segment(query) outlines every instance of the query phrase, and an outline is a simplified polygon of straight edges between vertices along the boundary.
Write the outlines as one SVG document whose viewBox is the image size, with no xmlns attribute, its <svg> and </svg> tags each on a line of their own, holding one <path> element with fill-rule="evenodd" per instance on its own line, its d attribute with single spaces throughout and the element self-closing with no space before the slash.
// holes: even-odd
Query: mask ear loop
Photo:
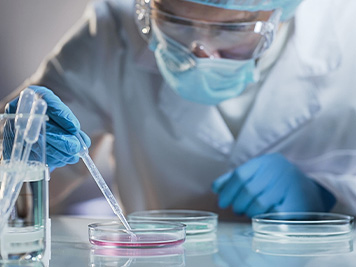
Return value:
<svg viewBox="0 0 356 267">
<path fill-rule="evenodd" d="M 268 21 L 269 22 L 271 23 L 273 27 L 272 32 L 272 40 L 273 40 L 276 34 L 278 27 L 279 26 L 282 13 L 282 9 L 279 9 L 275 10 Z"/>
<path fill-rule="evenodd" d="M 262 51 L 266 51 L 271 45 L 274 39 L 279 25 L 282 12 L 282 9 L 278 9 L 273 12 L 273 13 L 267 22 L 268 23 L 258 22 L 256 23 L 254 31 L 259 34 L 263 36 L 264 41 L 260 43 L 256 49 L 254 54 L 253 57 L 257 58 L 261 56 Z"/>
</svg>

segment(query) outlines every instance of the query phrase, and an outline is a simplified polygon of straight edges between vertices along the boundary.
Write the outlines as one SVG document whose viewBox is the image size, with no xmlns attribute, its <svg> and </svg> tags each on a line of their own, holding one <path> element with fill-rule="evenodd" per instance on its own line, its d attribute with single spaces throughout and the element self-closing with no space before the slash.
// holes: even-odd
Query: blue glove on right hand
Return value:
<svg viewBox="0 0 356 267">
<path fill-rule="evenodd" d="M 276 153 L 272 154 L 268 154 L 252 159 L 234 170 L 234 171 L 223 175 L 213 182 L 212 188 L 215 193 L 219 194 L 219 206 L 222 208 L 232 207 L 235 213 L 240 214 L 245 214 L 250 217 L 259 214 L 270 212 L 306 212 L 311 211 L 320 212 L 324 212 L 328 211 L 332 208 L 336 201 L 335 197 L 326 189 L 308 177 L 281 154 Z"/>
<path fill-rule="evenodd" d="M 79 161 L 79 156 L 77 155 L 81 147 L 80 143 L 75 134 L 79 131 L 87 146 L 90 147 L 91 142 L 89 137 L 84 132 L 80 130 L 80 124 L 78 120 L 69 108 L 50 90 L 44 87 L 38 86 L 29 86 L 29 88 L 33 90 L 47 102 L 47 114 L 50 120 L 46 122 L 46 143 L 47 165 L 53 170 L 54 168 L 76 163 Z M 11 101 L 7 107 L 6 113 L 16 113 L 18 98 L 17 98 Z M 44 138 L 40 136 L 39 138 Z"/>
</svg>

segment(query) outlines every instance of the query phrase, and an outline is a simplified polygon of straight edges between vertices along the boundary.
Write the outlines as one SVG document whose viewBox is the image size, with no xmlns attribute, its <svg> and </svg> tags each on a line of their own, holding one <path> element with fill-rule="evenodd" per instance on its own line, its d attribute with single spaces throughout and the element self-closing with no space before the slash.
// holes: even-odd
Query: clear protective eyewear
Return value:
<svg viewBox="0 0 356 267">
<path fill-rule="evenodd" d="M 142 34 L 149 38 L 152 33 L 151 23 L 154 23 L 163 34 L 186 48 L 198 57 L 221 58 L 239 60 L 244 60 L 255 59 L 261 56 L 270 46 L 273 40 L 280 20 L 281 10 L 279 9 L 269 12 L 268 18 L 264 21 L 259 20 L 255 21 L 237 22 L 219 22 L 209 21 L 187 18 L 166 12 L 159 6 L 163 4 L 154 3 L 156 0 L 136 0 L 136 6 L 137 22 Z M 164 38 L 159 38 L 159 42 L 164 42 Z M 215 8 L 221 10 L 222 8 Z"/>
</svg>

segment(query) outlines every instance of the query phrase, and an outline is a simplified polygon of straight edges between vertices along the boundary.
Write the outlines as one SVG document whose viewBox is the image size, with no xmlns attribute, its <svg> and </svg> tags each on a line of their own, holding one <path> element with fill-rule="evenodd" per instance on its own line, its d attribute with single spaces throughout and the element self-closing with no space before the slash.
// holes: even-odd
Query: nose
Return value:
<svg viewBox="0 0 356 267">
<path fill-rule="evenodd" d="M 201 58 L 209 58 L 213 59 L 214 58 L 221 58 L 221 57 L 220 53 L 216 50 L 209 49 L 207 46 L 199 42 L 195 41 L 191 43 L 190 49 L 191 51 L 196 57 Z"/>
</svg>

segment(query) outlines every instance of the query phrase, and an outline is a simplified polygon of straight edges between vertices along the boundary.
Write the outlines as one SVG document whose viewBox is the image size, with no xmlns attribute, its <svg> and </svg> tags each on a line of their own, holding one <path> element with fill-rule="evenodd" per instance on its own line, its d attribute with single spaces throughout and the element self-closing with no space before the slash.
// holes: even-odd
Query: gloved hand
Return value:
<svg viewBox="0 0 356 267">
<path fill-rule="evenodd" d="M 78 120 L 69 108 L 50 90 L 44 87 L 38 86 L 29 86 L 29 88 L 33 90 L 47 102 L 47 114 L 50 120 L 46 122 L 46 144 L 47 163 L 51 170 L 57 167 L 61 167 L 69 164 L 73 164 L 79 162 L 79 157 L 77 154 L 80 149 L 80 142 L 74 135 L 79 131 L 88 148 L 91 143 L 90 139 L 84 132 L 80 130 L 80 124 Z M 16 98 L 7 105 L 5 112 L 8 113 L 16 113 L 18 98 Z M 36 153 L 35 147 L 32 152 Z M 43 136 L 38 137 L 43 139 Z"/>
<path fill-rule="evenodd" d="M 268 154 L 253 159 L 249 161 L 237 168 L 232 172 L 224 174 L 214 181 L 212 186 L 212 190 L 219 195 L 219 207 L 224 208 L 232 206 L 234 212 L 238 214 L 245 214 L 250 217 L 259 214 L 270 212 L 316 211 L 322 212 L 330 210 L 335 203 L 335 199 L 333 195 L 324 188 L 303 174 L 297 167 L 292 164 L 281 154 Z"/>
</svg>

